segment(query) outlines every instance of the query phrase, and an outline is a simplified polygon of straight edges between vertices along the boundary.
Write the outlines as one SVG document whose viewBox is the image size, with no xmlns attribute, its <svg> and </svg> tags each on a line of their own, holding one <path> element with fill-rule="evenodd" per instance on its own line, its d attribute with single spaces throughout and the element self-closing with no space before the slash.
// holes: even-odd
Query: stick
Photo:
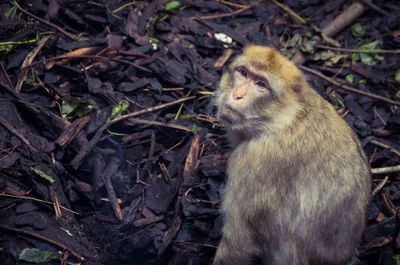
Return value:
<svg viewBox="0 0 400 265">
<path fill-rule="evenodd" d="M 372 144 L 382 148 L 388 149 L 395 154 L 400 157 L 400 151 L 399 151 L 394 148 L 390 146 L 380 142 L 376 140 L 372 140 L 371 143 Z"/>
<path fill-rule="evenodd" d="M 0 224 L 0 228 L 6 230 L 12 231 L 17 233 L 27 235 L 32 237 L 37 238 L 52 244 L 64 250 L 67 250 L 77 258 L 81 260 L 82 261 L 86 259 L 81 255 L 69 248 L 65 245 L 62 243 L 55 241 L 52 239 L 48 238 L 45 236 L 35 232 L 29 231 L 22 229 L 14 228 L 4 225 Z"/>
<path fill-rule="evenodd" d="M 272 0 L 273 3 L 277 6 L 282 9 L 290 15 L 294 20 L 300 24 L 306 24 L 306 20 L 304 19 L 292 10 L 290 7 L 275 0 Z"/>
<path fill-rule="evenodd" d="M 379 100 L 395 105 L 400 106 L 400 102 L 381 96 L 368 92 L 363 91 L 346 85 L 342 84 L 330 77 L 326 76 L 320 72 L 310 68 L 303 66 L 297 66 L 301 69 L 305 71 L 313 74 L 341 88 L 341 89 L 362 95 Z"/>
<path fill-rule="evenodd" d="M 389 14 L 389 13 L 380 8 L 374 4 L 373 3 L 371 0 L 362 0 L 360 1 L 364 3 L 364 4 L 368 6 L 372 9 L 385 16 L 388 16 Z"/>
<path fill-rule="evenodd" d="M 50 61 L 64 59 L 83 58 L 93 59 L 97 59 L 110 60 L 127 64 L 133 67 L 149 73 L 151 73 L 151 69 L 150 71 L 149 69 L 131 62 L 126 60 L 115 58 L 111 58 L 103 56 L 93 55 L 79 55 L 67 56 L 63 55 L 61 56 L 57 56 L 52 58 L 48 58 L 40 61 L 36 61 L 29 66 L 33 66 L 42 63 L 46 63 Z"/>
<path fill-rule="evenodd" d="M 84 159 L 90 152 L 94 147 L 100 139 L 103 132 L 105 130 L 112 125 L 120 121 L 138 116 L 147 113 L 152 112 L 166 108 L 184 102 L 188 101 L 195 98 L 193 95 L 192 97 L 182 98 L 172 102 L 170 102 L 153 107 L 152 107 L 135 112 L 121 116 L 113 120 L 107 122 L 101 127 L 99 129 L 88 143 L 87 145 L 83 146 L 79 153 L 75 157 L 72 161 L 71 165 L 75 170 L 79 168 Z"/>
<path fill-rule="evenodd" d="M 35 15 L 25 10 L 15 1 L 13 1 L 13 4 L 23 13 L 29 16 L 54 29 L 65 35 L 67 37 L 73 40 L 77 40 L 77 38 L 72 34 L 66 31 L 60 27 L 50 22 L 38 17 Z"/>
<path fill-rule="evenodd" d="M 193 132 L 192 129 L 186 126 L 177 124 L 163 122 L 146 120 L 133 118 L 130 118 L 128 121 L 132 123 L 138 123 L 151 125 L 160 126 L 171 128 L 175 129 L 180 130 L 191 133 Z"/>
<path fill-rule="evenodd" d="M 223 53 L 217 60 L 214 64 L 213 67 L 217 68 L 221 68 L 229 59 L 233 54 L 234 53 L 233 49 L 227 48 L 229 49 L 225 49 Z"/>
<path fill-rule="evenodd" d="M 400 165 L 396 165 L 398 166 L 385 167 L 379 168 L 373 168 L 371 169 L 371 173 L 374 175 L 380 174 L 395 173 L 400 172 Z"/>
<path fill-rule="evenodd" d="M 235 11 L 229 13 L 214 15 L 206 16 L 202 16 L 194 17 L 192 18 L 203 20 L 211 20 L 221 18 L 232 17 L 240 14 L 246 11 L 259 4 L 262 1 L 258 1 L 255 3 L 250 5 Z"/>
<path fill-rule="evenodd" d="M 373 191 L 372 194 L 372 196 L 376 195 L 386 184 L 388 181 L 389 177 L 387 175 L 376 187 Z"/>
<path fill-rule="evenodd" d="M 355 2 L 344 10 L 344 11 L 325 27 L 322 30 L 322 34 L 326 35 L 324 36 L 332 37 L 354 21 L 356 19 L 366 10 L 365 6 L 357 2 Z"/>
<path fill-rule="evenodd" d="M 107 166 L 104 170 L 102 176 L 103 181 L 107 191 L 107 195 L 110 203 L 114 211 L 115 215 L 118 219 L 121 222 L 123 218 L 121 209 L 118 203 L 118 201 L 111 179 L 111 177 L 116 173 L 117 169 L 114 165 L 119 162 L 117 161 L 119 160 L 115 157 L 114 157 L 110 159 L 110 161 Z"/>
<path fill-rule="evenodd" d="M 0 124 L 1 124 L 12 133 L 16 136 L 24 143 L 25 143 L 32 152 L 36 152 L 38 151 L 25 137 L 25 136 L 18 132 L 18 130 L 13 127 L 8 121 L 1 116 L 0 117 Z"/>
<path fill-rule="evenodd" d="M 217 2 L 219 2 L 228 6 L 229 6 L 240 9 L 243 8 L 248 7 L 245 5 L 238 4 L 223 0 L 217 0 Z"/>
<path fill-rule="evenodd" d="M 20 199 L 30 200 L 38 202 L 47 204 L 52 205 L 54 206 L 54 202 L 52 202 L 35 198 L 34 197 L 22 196 L 14 195 L 7 193 L 2 192 L 1 194 L 0 192 L 0 197 L 6 197 Z M 79 215 L 79 213 L 72 210 L 64 206 L 60 205 L 60 208 L 64 209 L 64 210 L 74 214 L 77 215 Z"/>
<path fill-rule="evenodd" d="M 17 83 L 15 87 L 15 92 L 20 93 L 21 88 L 27 77 L 28 70 L 27 66 L 28 68 L 33 62 L 33 61 L 42 48 L 49 38 L 49 36 L 44 37 L 38 41 L 37 45 L 33 50 L 28 53 L 23 62 L 21 66 L 21 71 L 18 78 Z"/>
<path fill-rule="evenodd" d="M 355 49 L 340 48 L 328 46 L 326 45 L 315 45 L 315 47 L 325 49 L 329 49 L 329 50 L 345 52 L 356 53 L 360 53 L 379 54 L 400 54 L 400 49 L 396 50 L 383 50 L 379 49 L 373 50 Z"/>
</svg>

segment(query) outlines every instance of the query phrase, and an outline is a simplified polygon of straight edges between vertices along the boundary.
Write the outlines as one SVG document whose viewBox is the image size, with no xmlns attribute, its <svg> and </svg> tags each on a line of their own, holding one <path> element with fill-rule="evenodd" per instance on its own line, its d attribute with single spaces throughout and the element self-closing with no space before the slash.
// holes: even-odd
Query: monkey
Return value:
<svg viewBox="0 0 400 265">
<path fill-rule="evenodd" d="M 295 64 L 271 47 L 256 45 L 249 45 L 235 58 L 222 75 L 216 95 L 217 116 L 225 126 L 232 148 L 227 165 L 227 176 L 221 207 L 224 220 L 221 239 L 212 265 L 244 265 L 248 264 L 279 265 L 338 265 L 345 264 L 354 257 L 366 223 L 366 214 L 371 195 L 371 176 L 368 162 L 357 137 L 350 127 L 336 112 L 333 106 L 317 93 L 308 83 L 305 77 Z"/>
</svg>

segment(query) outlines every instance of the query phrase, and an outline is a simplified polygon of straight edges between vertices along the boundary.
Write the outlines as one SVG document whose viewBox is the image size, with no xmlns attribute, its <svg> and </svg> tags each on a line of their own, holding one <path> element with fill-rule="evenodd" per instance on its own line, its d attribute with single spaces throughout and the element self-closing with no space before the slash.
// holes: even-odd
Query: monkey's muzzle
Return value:
<svg viewBox="0 0 400 265">
<path fill-rule="evenodd" d="M 221 110 L 219 116 L 222 121 L 228 124 L 234 124 L 238 123 L 244 118 L 243 114 L 229 106 L 224 106 Z"/>
</svg>

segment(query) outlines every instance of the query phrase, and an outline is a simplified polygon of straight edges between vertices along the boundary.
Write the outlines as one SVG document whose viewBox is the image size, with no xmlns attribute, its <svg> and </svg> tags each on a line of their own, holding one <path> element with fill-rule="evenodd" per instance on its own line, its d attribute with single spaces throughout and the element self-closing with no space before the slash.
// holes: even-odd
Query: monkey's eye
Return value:
<svg viewBox="0 0 400 265">
<path fill-rule="evenodd" d="M 262 88 L 268 88 L 268 85 L 266 80 L 258 80 L 254 83 L 259 87 Z"/>
<path fill-rule="evenodd" d="M 248 76 L 248 73 L 246 69 L 241 67 L 240 66 L 237 70 L 240 74 L 242 76 L 245 78 L 249 77 Z"/>
</svg>

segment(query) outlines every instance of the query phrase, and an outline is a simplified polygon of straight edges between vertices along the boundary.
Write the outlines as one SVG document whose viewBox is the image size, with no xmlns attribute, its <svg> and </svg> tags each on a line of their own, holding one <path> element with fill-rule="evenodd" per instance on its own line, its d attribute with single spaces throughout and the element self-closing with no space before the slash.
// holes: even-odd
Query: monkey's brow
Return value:
<svg viewBox="0 0 400 265">
<path fill-rule="evenodd" d="M 249 65 L 256 70 L 260 72 L 268 72 L 269 68 L 269 64 L 267 63 L 263 63 L 256 61 L 252 61 L 254 60 L 250 61 L 249 60 Z"/>
</svg>

